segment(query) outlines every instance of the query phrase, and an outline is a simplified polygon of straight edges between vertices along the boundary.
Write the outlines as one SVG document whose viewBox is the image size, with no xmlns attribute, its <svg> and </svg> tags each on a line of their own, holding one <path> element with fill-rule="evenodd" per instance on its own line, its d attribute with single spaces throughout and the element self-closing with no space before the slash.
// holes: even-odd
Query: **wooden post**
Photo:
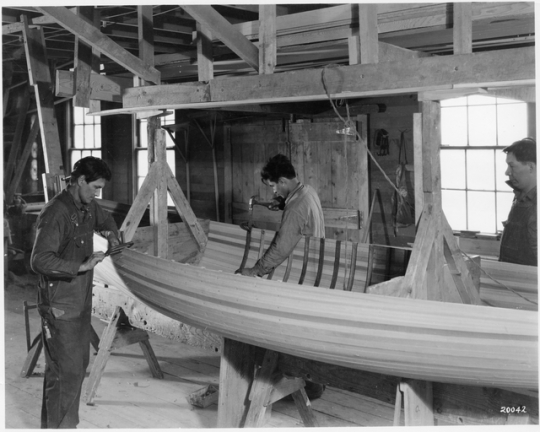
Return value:
<svg viewBox="0 0 540 432">
<path fill-rule="evenodd" d="M 208 81 L 214 78 L 214 76 L 212 42 L 212 34 L 210 28 L 202 25 L 197 21 L 196 26 L 197 61 L 198 75 L 198 81 Z"/>
<path fill-rule="evenodd" d="M 224 223 L 232 223 L 232 210 L 233 196 L 232 173 L 232 157 L 231 134 L 231 129 L 230 125 L 224 125 L 223 129 L 224 139 L 223 145 L 224 147 L 224 184 L 223 188 L 224 202 Z"/>
<path fill-rule="evenodd" d="M 77 36 L 75 38 L 75 56 L 74 60 L 75 72 L 75 94 L 73 102 L 74 106 L 90 108 L 91 81 L 90 79 L 92 71 L 99 73 L 98 65 L 99 61 L 99 52 L 84 42 Z M 96 27 L 96 21 L 95 12 L 98 10 L 91 6 L 77 6 L 79 16 L 90 24 Z"/>
<path fill-rule="evenodd" d="M 241 427 L 244 421 L 244 415 L 246 408 L 248 392 L 252 381 L 256 363 L 255 359 L 256 353 L 256 348 L 250 345 L 224 338 L 222 347 L 222 351 L 220 367 L 220 381 L 219 385 L 220 393 L 218 405 L 218 415 L 217 428 L 236 428 Z"/>
<path fill-rule="evenodd" d="M 276 19 L 276 4 L 259 4 L 259 20 L 260 24 L 259 29 L 259 74 L 273 74 L 277 61 Z"/>
<path fill-rule="evenodd" d="M 370 224 L 368 215 L 370 214 L 369 189 L 368 151 L 368 115 L 357 115 L 357 131 L 360 136 L 359 141 L 354 143 L 358 145 L 358 163 L 356 172 L 358 173 L 358 210 L 360 215 L 361 221 L 359 219 L 359 239 L 366 239 L 367 244 L 370 242 Z"/>
<path fill-rule="evenodd" d="M 413 113 L 413 135 L 414 157 L 414 180 L 415 202 L 415 221 L 417 225 L 420 220 L 424 206 L 423 172 L 422 157 L 422 113 Z"/>
<path fill-rule="evenodd" d="M 362 64 L 373 63 L 378 63 L 379 61 L 378 29 L 377 22 L 377 4 L 358 3 L 359 13 L 359 25 L 360 47 L 360 60 Z"/>
<path fill-rule="evenodd" d="M 454 54 L 468 54 L 472 53 L 472 4 L 469 2 L 461 2 L 457 3 L 453 3 L 453 36 Z"/>
<path fill-rule="evenodd" d="M 405 380 L 400 383 L 400 389 L 403 393 L 405 420 L 405 426 L 434 426 L 433 401 L 432 385 L 430 382 L 415 380 Z"/>
</svg>

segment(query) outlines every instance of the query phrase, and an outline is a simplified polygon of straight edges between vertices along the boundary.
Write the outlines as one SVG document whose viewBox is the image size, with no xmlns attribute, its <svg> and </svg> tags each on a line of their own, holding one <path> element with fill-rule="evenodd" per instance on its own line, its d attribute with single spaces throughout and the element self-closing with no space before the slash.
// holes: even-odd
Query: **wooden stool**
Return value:
<svg viewBox="0 0 540 432">
<path fill-rule="evenodd" d="M 87 405 L 91 405 L 100 381 L 107 361 L 112 351 L 138 342 L 149 365 L 153 377 L 159 379 L 163 379 L 163 374 L 149 341 L 149 335 L 145 330 L 139 329 L 130 325 L 129 320 L 122 308 L 117 306 L 106 329 L 104 331 L 99 346 L 98 354 L 94 363 L 86 386 L 85 399 Z"/>
<path fill-rule="evenodd" d="M 24 378 L 30 377 L 33 373 L 35 367 L 40 356 L 43 346 L 42 334 L 40 331 L 31 343 L 30 327 L 28 311 L 37 308 L 37 304 L 29 305 L 27 301 L 23 301 L 23 307 L 25 322 L 27 349 L 28 353 L 21 370 L 20 376 Z M 93 327 L 91 327 L 91 343 L 97 354 L 100 340 Z"/>
</svg>

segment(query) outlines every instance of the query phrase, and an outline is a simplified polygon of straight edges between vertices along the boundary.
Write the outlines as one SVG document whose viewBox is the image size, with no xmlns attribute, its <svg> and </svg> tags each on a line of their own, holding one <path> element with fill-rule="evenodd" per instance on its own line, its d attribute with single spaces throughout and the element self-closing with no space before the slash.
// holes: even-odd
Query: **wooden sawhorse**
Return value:
<svg viewBox="0 0 540 432">
<path fill-rule="evenodd" d="M 138 342 L 149 365 L 153 377 L 157 379 L 163 379 L 163 374 L 153 350 L 150 344 L 148 333 L 144 330 L 131 326 L 128 318 L 121 307 L 117 306 L 106 329 L 104 331 L 100 342 L 97 356 L 92 367 L 88 381 L 86 385 L 85 398 L 87 405 L 91 405 L 99 384 L 107 361 L 112 351 Z"/>
<path fill-rule="evenodd" d="M 37 304 L 33 304 L 29 305 L 27 301 L 23 301 L 23 307 L 25 322 L 26 335 L 27 349 L 28 353 L 21 370 L 20 377 L 27 378 L 32 375 L 43 348 L 43 343 L 41 330 L 31 343 L 30 329 L 30 325 L 28 311 L 37 308 Z M 91 327 L 91 343 L 97 354 L 100 340 L 93 327 Z"/>
<path fill-rule="evenodd" d="M 278 368 L 279 353 L 271 350 L 266 350 L 239 342 L 224 338 L 220 369 L 218 428 L 239 427 L 261 427 L 264 423 L 266 411 L 273 403 L 291 394 L 305 426 L 313 427 L 318 425 L 309 400 L 304 390 L 305 382 L 302 378 L 288 378 L 281 373 Z"/>
</svg>

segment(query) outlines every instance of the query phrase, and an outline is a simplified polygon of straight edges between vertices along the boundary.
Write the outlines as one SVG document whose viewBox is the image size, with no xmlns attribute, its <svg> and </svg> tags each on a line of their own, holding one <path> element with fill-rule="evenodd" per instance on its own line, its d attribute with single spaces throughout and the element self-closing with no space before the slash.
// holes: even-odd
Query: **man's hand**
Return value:
<svg viewBox="0 0 540 432">
<path fill-rule="evenodd" d="M 258 276 L 256 268 L 245 268 L 243 269 L 239 269 L 235 271 L 235 274 L 240 274 L 245 276 L 256 277 Z"/>
<path fill-rule="evenodd" d="M 86 260 L 82 263 L 79 269 L 79 272 L 85 272 L 91 270 L 99 263 L 104 260 L 105 256 L 105 252 L 95 252 Z"/>
<path fill-rule="evenodd" d="M 120 242 L 113 232 L 110 232 L 110 233 L 107 237 L 109 248 L 112 248 L 117 246 L 120 245 Z"/>
</svg>

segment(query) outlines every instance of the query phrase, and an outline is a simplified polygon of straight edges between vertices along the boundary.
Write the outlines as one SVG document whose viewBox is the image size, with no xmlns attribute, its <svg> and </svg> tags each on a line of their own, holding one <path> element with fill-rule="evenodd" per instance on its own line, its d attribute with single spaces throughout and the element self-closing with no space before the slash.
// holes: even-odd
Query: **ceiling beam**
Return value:
<svg viewBox="0 0 540 432">
<path fill-rule="evenodd" d="M 211 32 L 241 58 L 258 72 L 259 68 L 259 52 L 257 47 L 244 36 L 231 24 L 213 8 L 209 5 L 182 5 L 181 7 L 203 26 L 211 30 Z"/>
<path fill-rule="evenodd" d="M 108 37 L 104 35 L 97 29 L 82 19 L 65 7 L 38 7 L 37 9 L 41 12 L 48 15 L 63 27 L 87 43 L 131 72 L 145 80 L 155 83 L 160 83 L 160 72 L 154 66 L 145 63 L 121 47 Z"/>
<path fill-rule="evenodd" d="M 416 58 L 384 63 L 333 67 L 286 72 L 277 74 L 234 77 L 215 79 L 207 83 L 177 84 L 125 89 L 122 109 L 97 113 L 103 115 L 149 109 L 212 108 L 245 104 L 307 101 L 328 99 L 327 90 L 332 98 L 351 98 L 403 94 L 456 88 L 529 86 L 535 83 L 534 47 L 449 56 Z"/>
</svg>

